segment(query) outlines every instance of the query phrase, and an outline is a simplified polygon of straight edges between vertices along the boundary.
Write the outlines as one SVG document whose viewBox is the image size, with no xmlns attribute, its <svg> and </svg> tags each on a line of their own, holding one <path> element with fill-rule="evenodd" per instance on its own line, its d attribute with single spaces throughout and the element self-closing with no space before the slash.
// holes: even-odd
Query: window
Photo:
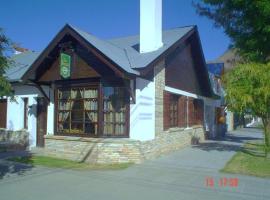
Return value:
<svg viewBox="0 0 270 200">
<path fill-rule="evenodd" d="M 24 104 L 24 129 L 28 129 L 28 98 L 23 98 Z"/>
<path fill-rule="evenodd" d="M 98 86 L 93 86 L 89 87 L 58 88 L 57 92 L 57 109 L 57 118 L 57 133 L 66 135 L 91 136 L 96 137 L 100 136 L 113 137 L 122 137 L 128 135 L 128 126 L 129 98 L 130 97 L 128 91 L 125 87 L 102 87 L 102 96 L 100 96 Z"/>
<path fill-rule="evenodd" d="M 198 125 L 203 123 L 203 117 L 204 107 L 203 100 L 199 99 L 195 99 L 193 100 L 194 110 L 194 125 Z"/>
<path fill-rule="evenodd" d="M 181 95 L 174 94 L 166 91 L 164 91 L 164 105 L 163 109 L 164 115 L 164 130 L 175 127 L 184 127 L 196 125 L 199 125 L 203 123 L 203 106 L 204 108 L 203 100 L 199 99 L 195 99 Z"/>
<path fill-rule="evenodd" d="M 178 125 L 178 101 L 179 97 L 175 95 L 171 95 L 169 108 L 170 114 L 170 127 L 177 127 Z"/>
<path fill-rule="evenodd" d="M 57 122 L 57 133 L 80 134 L 84 134 L 97 136 L 98 130 L 98 91 L 97 87 L 80 87 L 78 88 L 64 88 L 58 89 L 58 93 L 57 95 L 58 99 Z"/>
<path fill-rule="evenodd" d="M 127 127 L 127 106 L 129 102 L 129 96 L 125 88 L 121 87 L 104 87 L 103 90 L 103 118 L 104 122 L 103 135 L 108 136 L 124 136 L 128 132 Z"/>
</svg>

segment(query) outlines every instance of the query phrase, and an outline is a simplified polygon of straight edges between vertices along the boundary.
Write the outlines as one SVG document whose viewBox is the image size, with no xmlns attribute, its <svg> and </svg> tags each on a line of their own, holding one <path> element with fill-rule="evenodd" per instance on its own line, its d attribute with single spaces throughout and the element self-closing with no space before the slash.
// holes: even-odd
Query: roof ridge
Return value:
<svg viewBox="0 0 270 200">
<path fill-rule="evenodd" d="M 111 42 L 112 40 L 123 39 L 133 37 L 137 37 L 141 34 L 136 34 L 138 35 L 132 35 L 122 36 L 116 37 L 105 39 L 107 41 Z M 196 25 L 187 25 L 188 26 L 173 27 L 175 28 L 166 29 L 162 30 L 162 32 L 171 31 L 173 31 L 181 28 L 196 27 Z"/>
<path fill-rule="evenodd" d="M 91 37 L 95 37 L 94 38 L 99 40 L 110 45 L 123 51 L 123 48 L 121 48 L 118 46 L 112 43 L 112 42 L 105 39 L 102 39 L 96 36 L 91 33 L 89 33 L 81 29 L 74 26 L 72 26 L 69 24 L 68 24 L 70 27 L 76 30 L 76 29 L 80 31 L 85 33 L 86 34 L 90 35 Z"/>
</svg>

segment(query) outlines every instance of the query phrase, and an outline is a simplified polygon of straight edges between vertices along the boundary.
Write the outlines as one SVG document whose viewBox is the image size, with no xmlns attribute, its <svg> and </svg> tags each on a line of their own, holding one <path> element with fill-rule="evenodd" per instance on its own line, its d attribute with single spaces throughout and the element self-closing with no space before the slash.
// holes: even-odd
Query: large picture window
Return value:
<svg viewBox="0 0 270 200">
<path fill-rule="evenodd" d="M 97 136 L 98 130 L 98 89 L 94 87 L 80 87 L 78 88 L 64 88 L 58 89 L 58 106 L 57 117 L 58 121 L 57 126 L 57 132 L 67 134 L 65 133 L 72 134 L 85 134 Z"/>
<path fill-rule="evenodd" d="M 104 137 L 124 137 L 128 136 L 129 93 L 125 87 L 108 87 L 106 86 L 102 87 L 100 92 L 98 86 L 92 86 L 90 87 L 83 87 L 61 88 L 57 88 L 57 100 L 56 98 L 57 105 L 56 112 L 57 126 L 56 124 L 58 134 L 83 136 Z"/>
</svg>

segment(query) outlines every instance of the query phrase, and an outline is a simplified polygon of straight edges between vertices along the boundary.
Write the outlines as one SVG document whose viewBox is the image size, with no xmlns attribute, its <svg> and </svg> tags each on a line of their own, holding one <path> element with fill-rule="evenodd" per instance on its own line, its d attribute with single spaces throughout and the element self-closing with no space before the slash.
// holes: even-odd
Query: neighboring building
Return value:
<svg viewBox="0 0 270 200">
<path fill-rule="evenodd" d="M 228 49 L 227 51 L 218 58 L 216 62 L 219 63 L 221 62 L 224 63 L 224 70 L 225 72 L 233 68 L 237 63 L 241 61 L 241 57 L 238 55 L 236 50 L 234 49 Z"/>
<path fill-rule="evenodd" d="M 102 40 L 69 24 L 65 25 L 39 56 L 32 52 L 27 52 L 14 56 L 32 55 L 31 59 L 23 61 L 18 61 L 14 70 L 15 80 L 11 79 L 13 72 L 6 73 L 13 83 L 17 103 L 8 100 L 6 104 L 7 109 L 6 128 L 13 130 L 27 127 L 31 136 L 30 146 L 44 146 L 48 154 L 69 159 L 93 162 L 139 162 L 143 159 L 150 158 L 165 152 L 171 151 L 189 143 L 194 136 L 203 140 L 204 134 L 203 124 L 204 118 L 204 102 L 211 102 L 216 96 L 212 90 L 200 42 L 197 26 L 187 26 L 161 32 L 161 6 L 145 4 L 141 0 L 141 19 L 140 36 L 133 36 L 109 40 Z M 151 3 L 161 3 L 156 0 Z M 16 70 L 20 71 L 19 75 Z"/>
<path fill-rule="evenodd" d="M 218 138 L 224 136 L 226 131 L 225 117 L 225 113 L 224 109 L 225 107 L 224 92 L 221 82 L 221 78 L 224 72 L 224 65 L 223 63 L 213 62 L 209 62 L 208 64 L 207 62 L 207 67 L 209 75 L 209 77 L 214 93 L 220 98 L 214 99 L 212 99 L 205 103 L 205 114 L 204 116 L 206 132 L 208 133 L 208 137 L 211 138 Z"/>
<path fill-rule="evenodd" d="M 225 73 L 235 67 L 237 63 L 241 62 L 241 58 L 240 55 L 238 55 L 236 50 L 234 49 L 228 49 L 226 52 L 217 59 L 217 62 L 221 62 L 224 63 L 224 71 Z M 226 116 L 227 130 L 230 131 L 231 131 L 239 127 L 245 126 L 245 120 L 244 115 L 241 115 L 237 113 L 234 113 L 226 109 Z M 249 121 L 250 120 L 246 120 L 248 124 Z"/>
<path fill-rule="evenodd" d="M 0 128 L 4 128 L 15 131 L 23 129 L 27 129 L 29 132 L 29 144 L 32 146 L 36 146 L 36 101 L 38 96 L 42 95 L 37 86 L 33 83 L 22 83 L 22 77 L 29 68 L 30 66 L 38 56 L 39 54 L 35 52 L 30 51 L 26 51 L 22 52 L 16 51 L 16 54 L 12 58 L 13 61 L 11 65 L 7 71 L 6 69 L 6 76 L 12 85 L 15 95 L 14 99 L 9 98 L 5 98 L 0 100 Z"/>
</svg>

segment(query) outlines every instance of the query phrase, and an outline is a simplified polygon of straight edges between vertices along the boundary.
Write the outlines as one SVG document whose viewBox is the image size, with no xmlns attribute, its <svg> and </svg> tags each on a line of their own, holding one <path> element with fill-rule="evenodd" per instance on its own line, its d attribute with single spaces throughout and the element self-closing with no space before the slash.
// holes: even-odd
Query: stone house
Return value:
<svg viewBox="0 0 270 200">
<path fill-rule="evenodd" d="M 146 1 L 141 0 L 140 35 L 104 40 L 98 38 L 67 23 L 40 54 L 28 51 L 17 55 L 17 61 L 7 74 L 13 85 L 17 102 L 12 102 L 9 98 L 1 101 L 0 105 L 1 113 L 6 110 L 7 115 L 1 114 L 2 127 L 14 130 L 24 128 L 30 132 L 30 147 L 44 147 L 44 151 L 52 156 L 82 161 L 102 163 L 107 162 L 139 162 L 179 148 L 189 144 L 194 138 L 204 140 L 204 103 L 218 97 L 213 92 L 209 79 L 198 31 L 196 26 L 188 26 L 162 31 L 161 0 Z"/>
</svg>

